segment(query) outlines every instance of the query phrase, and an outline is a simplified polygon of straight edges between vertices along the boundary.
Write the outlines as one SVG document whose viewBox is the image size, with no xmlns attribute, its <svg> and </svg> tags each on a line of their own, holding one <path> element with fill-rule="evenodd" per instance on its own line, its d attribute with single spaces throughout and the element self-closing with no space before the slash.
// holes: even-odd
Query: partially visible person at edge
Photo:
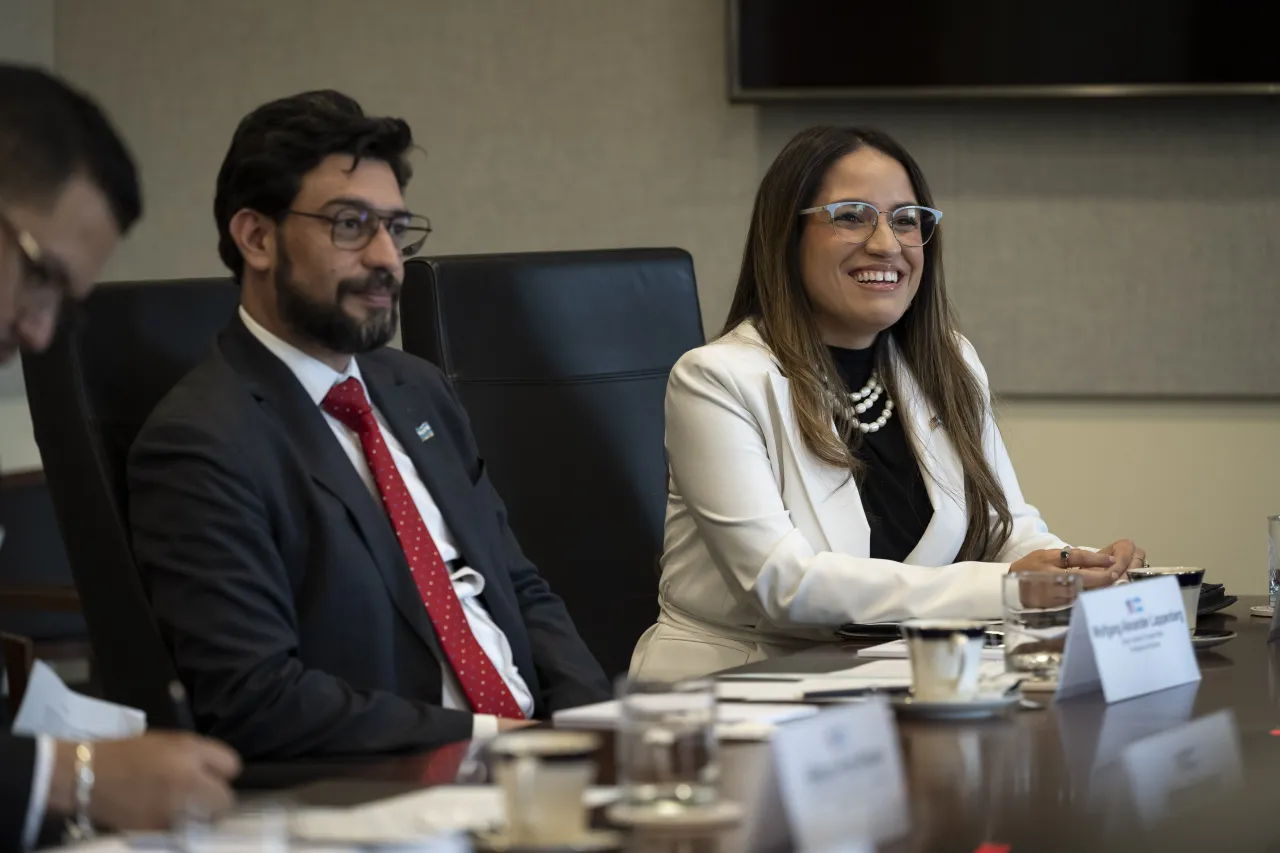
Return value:
<svg viewBox="0 0 1280 853">
<path fill-rule="evenodd" d="M 142 211 L 135 165 L 107 119 L 90 100 L 42 70 L 0 63 L 0 360 L 9 361 L 21 350 L 38 352 L 50 345 L 63 304 L 81 300 L 91 291 L 105 262 Z M 195 807 L 217 816 L 234 802 L 229 782 L 239 771 L 239 757 L 223 745 L 185 733 L 153 733 L 132 739 L 86 745 L 0 733 L 0 853 L 32 847 L 46 823 L 54 830 L 54 818 L 74 817 L 106 828 L 144 830 L 165 828 L 178 807 Z M 87 814 L 76 814 L 76 761 L 94 771 Z"/>
<path fill-rule="evenodd" d="M 755 201 L 738 285 L 722 337 L 683 356 L 671 373 L 665 405 L 670 478 L 658 621 L 640 640 L 632 660 L 632 675 L 660 679 L 699 675 L 834 640 L 842 623 L 894 622 L 914 617 L 1000 618 L 1002 610 L 1001 582 L 1006 573 L 1039 570 L 1080 573 L 1088 589 L 1110 584 L 1146 556 L 1130 539 L 1097 550 L 1071 547 L 1049 532 L 1036 509 L 1025 501 L 992 414 L 987 375 L 971 344 L 959 333 L 943 280 L 940 219 L 920 167 L 894 139 L 874 130 L 822 127 L 800 132 L 778 156 L 762 181 Z"/>
</svg>

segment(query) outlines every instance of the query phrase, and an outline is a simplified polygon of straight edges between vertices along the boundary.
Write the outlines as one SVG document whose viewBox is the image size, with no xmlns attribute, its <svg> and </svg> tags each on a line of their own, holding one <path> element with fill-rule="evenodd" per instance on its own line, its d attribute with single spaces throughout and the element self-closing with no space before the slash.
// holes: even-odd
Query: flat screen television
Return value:
<svg viewBox="0 0 1280 853">
<path fill-rule="evenodd" d="M 732 101 L 925 96 L 1006 96 L 1227 95 L 1280 94 L 1280 30 L 1272 23 L 1277 16 L 1268 0 L 1072 0 L 936 0 L 845 2 L 810 0 L 729 0 L 729 88 Z"/>
</svg>

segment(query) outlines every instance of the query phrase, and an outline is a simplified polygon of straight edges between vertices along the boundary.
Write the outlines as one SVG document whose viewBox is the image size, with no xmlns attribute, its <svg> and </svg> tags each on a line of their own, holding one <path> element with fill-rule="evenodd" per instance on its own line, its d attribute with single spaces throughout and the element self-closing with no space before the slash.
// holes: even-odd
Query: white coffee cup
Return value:
<svg viewBox="0 0 1280 853">
<path fill-rule="evenodd" d="M 1173 576 L 1178 580 L 1187 625 L 1190 633 L 1195 634 L 1200 595 L 1205 569 L 1195 567 L 1148 567 L 1141 569 L 1130 569 L 1127 573 L 1131 581 L 1141 581 L 1165 575 Z"/>
<path fill-rule="evenodd" d="M 513 732 L 499 736 L 490 745 L 496 783 L 503 790 L 507 813 L 506 841 L 512 843 L 549 845 L 578 843 L 587 834 L 587 814 L 583 796 L 596 775 L 595 755 L 601 743 L 598 735 L 592 733 L 538 730 Z"/>
<path fill-rule="evenodd" d="M 981 654 L 985 643 L 986 623 L 970 620 L 916 619 L 904 622 L 900 629 L 906 642 L 912 667 L 913 695 L 916 700 L 930 702 L 963 701 L 972 699 L 978 695 L 980 687 Z"/>
</svg>

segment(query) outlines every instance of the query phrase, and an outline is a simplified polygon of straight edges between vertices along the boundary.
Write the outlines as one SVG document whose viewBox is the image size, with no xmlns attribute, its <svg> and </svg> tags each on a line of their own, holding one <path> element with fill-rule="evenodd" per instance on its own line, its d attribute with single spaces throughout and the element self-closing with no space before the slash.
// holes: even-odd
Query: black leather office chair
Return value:
<svg viewBox="0 0 1280 853">
<path fill-rule="evenodd" d="M 402 336 L 405 350 L 435 362 L 450 377 L 470 417 L 492 481 L 508 507 L 512 528 L 523 548 L 567 606 L 582 636 L 610 675 L 626 671 L 635 642 L 657 615 L 656 561 L 661 552 L 667 486 L 663 402 L 668 375 L 678 357 L 704 342 L 691 257 L 678 248 L 621 250 L 447 257 L 409 262 L 402 304 Z"/>
<path fill-rule="evenodd" d="M 226 278 L 185 281 L 122 283 L 100 287 L 84 304 L 81 318 L 64 323 L 50 349 L 42 355 L 23 355 L 23 367 L 35 435 L 95 656 L 95 673 L 101 680 L 105 698 L 145 710 L 150 727 L 170 727 L 177 724 L 167 687 L 174 674 L 172 661 L 157 629 L 131 551 L 127 525 L 126 461 L 128 450 L 147 416 L 168 390 L 204 356 L 237 307 L 240 290 Z"/>
<path fill-rule="evenodd" d="M 4 531 L 3 546 L 0 550 L 0 640 L 8 638 L 5 659 L 10 702 L 16 704 L 31 667 L 15 650 L 24 648 L 34 660 L 91 662 L 91 646 L 51 500 L 41 469 L 9 473 L 0 478 L 0 525 Z M 95 689 L 90 668 L 85 670 L 85 682 L 73 681 L 74 689 L 91 693 Z"/>
</svg>

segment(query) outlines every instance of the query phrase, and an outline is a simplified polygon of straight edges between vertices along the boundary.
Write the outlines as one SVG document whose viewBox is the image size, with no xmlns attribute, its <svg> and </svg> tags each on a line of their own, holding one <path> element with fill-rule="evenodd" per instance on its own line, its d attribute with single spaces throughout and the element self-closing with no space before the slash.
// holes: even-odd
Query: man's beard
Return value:
<svg viewBox="0 0 1280 853">
<path fill-rule="evenodd" d="M 305 292 L 292 277 L 292 264 L 283 247 L 279 251 L 275 283 L 278 310 L 280 318 L 294 333 L 335 353 L 348 354 L 363 354 L 384 346 L 392 340 L 398 326 L 398 309 L 401 284 L 385 271 L 377 271 L 362 279 L 344 279 L 339 282 L 333 302 L 317 302 Z M 360 321 L 343 310 L 342 301 L 346 296 L 387 291 L 391 297 L 391 308 L 372 308 L 366 320 Z"/>
</svg>

